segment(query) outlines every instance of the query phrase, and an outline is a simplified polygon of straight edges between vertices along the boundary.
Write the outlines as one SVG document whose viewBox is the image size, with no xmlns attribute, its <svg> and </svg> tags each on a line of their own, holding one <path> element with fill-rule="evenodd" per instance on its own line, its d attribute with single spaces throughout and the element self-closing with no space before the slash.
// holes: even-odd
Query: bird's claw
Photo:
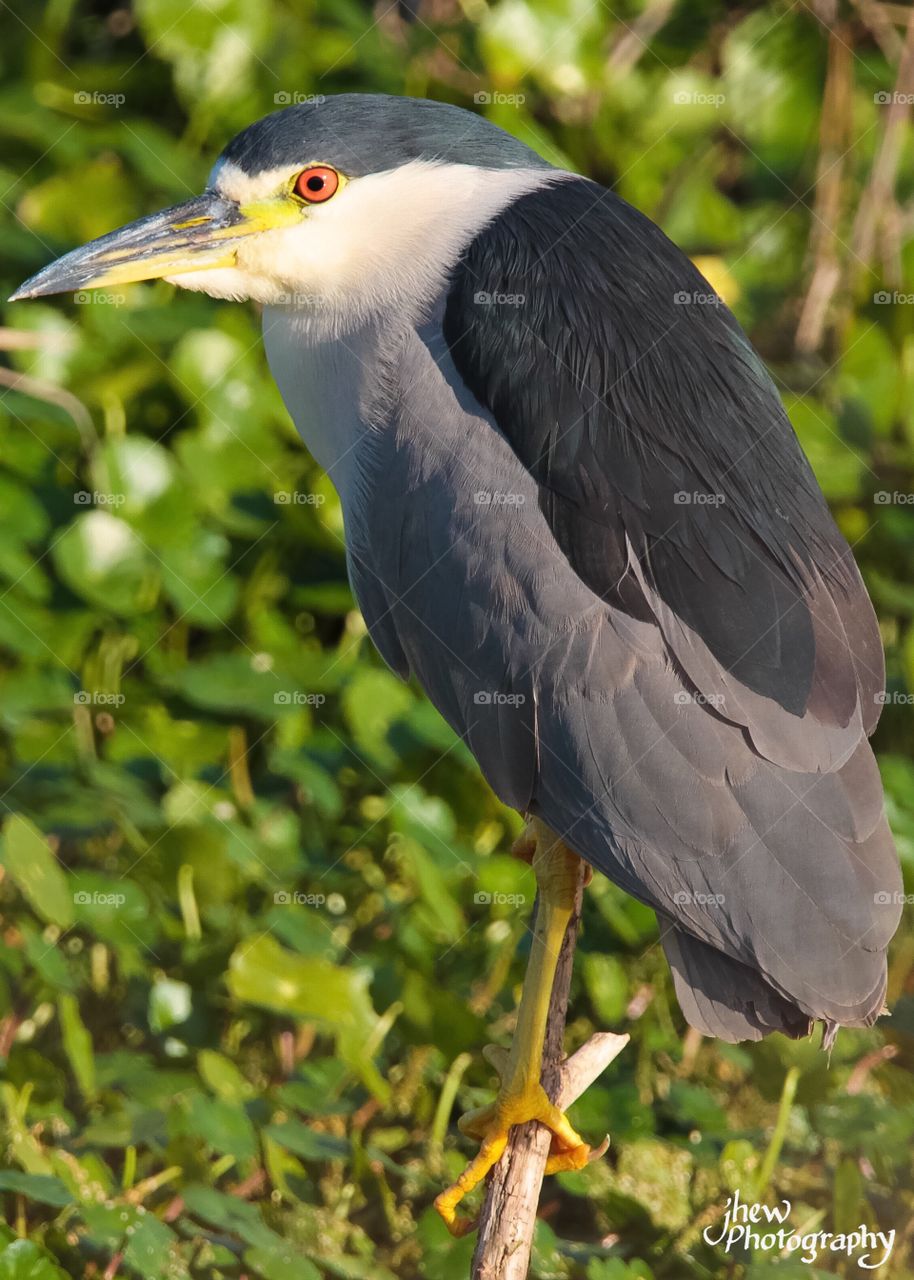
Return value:
<svg viewBox="0 0 914 1280">
<path fill-rule="evenodd" d="M 436 1198 L 435 1206 L 452 1235 L 463 1236 L 475 1228 L 476 1220 L 456 1215 L 456 1209 L 462 1199 L 482 1181 L 504 1152 L 512 1126 L 536 1120 L 550 1130 L 552 1139 L 545 1172 L 549 1174 L 579 1169 L 603 1155 L 608 1145 L 608 1138 L 598 1148 L 591 1148 L 573 1128 L 565 1115 L 549 1098 L 539 1082 L 527 1082 L 519 1087 L 503 1082 L 493 1103 L 466 1113 L 458 1122 L 461 1133 L 480 1142 L 480 1150 L 457 1180 Z M 484 1055 L 501 1076 L 509 1058 L 507 1050 L 491 1045 L 484 1050 Z"/>
</svg>

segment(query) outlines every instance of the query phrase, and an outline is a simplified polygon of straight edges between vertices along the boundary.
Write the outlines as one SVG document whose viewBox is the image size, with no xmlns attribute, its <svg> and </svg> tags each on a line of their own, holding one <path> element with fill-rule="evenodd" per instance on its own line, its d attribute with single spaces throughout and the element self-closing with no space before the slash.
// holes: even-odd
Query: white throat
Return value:
<svg viewBox="0 0 914 1280">
<path fill-rule="evenodd" d="M 345 501 L 362 435 L 379 424 L 378 384 L 397 335 L 428 318 L 440 300 L 453 267 L 466 246 L 497 214 L 522 194 L 569 175 L 552 169 L 490 170 L 470 166 L 416 162 L 397 170 L 353 180 L 340 196 L 316 208 L 305 227 L 275 234 L 288 236 L 288 256 L 283 265 L 290 278 L 311 282 L 308 292 L 291 289 L 288 298 L 264 308 L 263 328 L 268 360 L 284 402 L 311 453 L 326 470 Z M 229 189 L 230 177 L 220 174 L 219 185 L 235 198 L 250 196 L 250 192 Z"/>
</svg>

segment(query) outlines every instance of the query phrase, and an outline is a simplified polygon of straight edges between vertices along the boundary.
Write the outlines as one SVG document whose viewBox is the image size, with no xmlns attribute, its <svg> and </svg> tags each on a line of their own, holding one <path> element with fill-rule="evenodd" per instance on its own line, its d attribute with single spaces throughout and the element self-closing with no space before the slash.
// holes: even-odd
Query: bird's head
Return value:
<svg viewBox="0 0 914 1280">
<path fill-rule="evenodd" d="M 425 100 L 351 94 L 304 102 L 267 116 L 238 135 L 218 158 L 203 194 L 109 233 L 61 257 L 28 280 L 13 297 L 19 299 L 159 278 L 218 297 L 330 310 L 353 318 L 429 291 L 429 276 L 446 269 L 471 237 L 512 196 L 542 181 L 551 167 L 527 146 L 478 116 L 455 107 Z"/>
</svg>

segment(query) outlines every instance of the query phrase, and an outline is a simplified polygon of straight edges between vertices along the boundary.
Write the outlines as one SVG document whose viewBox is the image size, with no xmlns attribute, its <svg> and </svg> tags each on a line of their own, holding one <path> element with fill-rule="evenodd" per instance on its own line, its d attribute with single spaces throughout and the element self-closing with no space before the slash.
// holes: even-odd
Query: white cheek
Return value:
<svg viewBox="0 0 914 1280">
<path fill-rule="evenodd" d="M 236 247 L 236 266 L 176 275 L 168 278 L 178 286 L 220 298 L 290 306 L 308 315 L 317 331 L 348 333 L 383 314 L 415 317 L 440 290 L 451 267 L 467 243 L 510 202 L 526 192 L 569 175 L 557 170 L 539 169 L 502 171 L 416 160 L 395 170 L 354 178 L 326 203 L 303 208 L 300 223 L 241 238 Z M 221 193 L 242 202 L 274 196 L 280 185 L 289 179 L 289 171 L 274 170 L 251 179 L 229 165 L 215 179 Z"/>
<path fill-rule="evenodd" d="M 463 246 L 499 211 L 524 192 L 568 175 L 552 170 L 495 171 L 466 166 L 417 161 L 398 169 L 351 180 L 333 200 L 305 209 L 301 224 L 251 237 L 238 246 L 238 268 L 252 278 L 272 280 L 287 297 L 263 299 L 276 302 L 286 301 L 325 317 L 336 329 L 351 328 L 378 312 L 413 310 L 436 295 Z"/>
</svg>

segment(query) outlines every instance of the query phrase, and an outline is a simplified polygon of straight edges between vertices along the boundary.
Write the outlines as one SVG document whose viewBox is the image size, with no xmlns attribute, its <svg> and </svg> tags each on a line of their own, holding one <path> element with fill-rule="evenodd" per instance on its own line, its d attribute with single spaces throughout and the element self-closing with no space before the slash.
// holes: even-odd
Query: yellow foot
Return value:
<svg viewBox="0 0 914 1280">
<path fill-rule="evenodd" d="M 462 1199 L 482 1181 L 504 1152 L 512 1126 L 536 1120 L 552 1131 L 552 1142 L 545 1172 L 549 1174 L 580 1169 L 605 1152 L 608 1142 L 593 1150 L 573 1128 L 565 1115 L 551 1102 L 539 1082 L 513 1088 L 504 1084 L 491 1104 L 467 1113 L 459 1121 L 459 1127 L 465 1135 L 481 1142 L 479 1152 L 454 1183 L 438 1195 L 434 1204 L 452 1235 L 463 1236 L 475 1228 L 477 1220 L 458 1216 L 456 1210 Z M 501 1072 L 506 1067 L 509 1055 L 506 1050 L 488 1045 L 483 1055 Z"/>
</svg>

